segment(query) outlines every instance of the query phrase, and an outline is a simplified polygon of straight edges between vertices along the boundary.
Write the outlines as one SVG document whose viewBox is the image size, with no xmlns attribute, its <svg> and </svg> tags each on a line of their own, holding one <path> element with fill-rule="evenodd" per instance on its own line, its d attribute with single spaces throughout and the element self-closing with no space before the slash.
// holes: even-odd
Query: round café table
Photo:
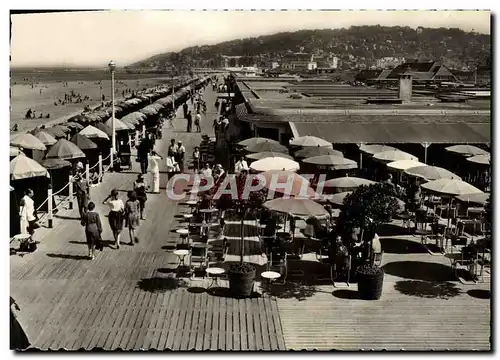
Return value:
<svg viewBox="0 0 500 360">
<path fill-rule="evenodd" d="M 185 221 L 189 222 L 190 220 L 193 216 L 193 214 L 191 213 L 189 214 L 184 214 L 183 216 Z"/>
<path fill-rule="evenodd" d="M 207 220 L 207 215 L 211 215 L 219 211 L 218 209 L 214 208 L 211 208 L 207 209 L 202 209 L 201 208 L 200 213 L 204 214 L 204 219 Z"/>
<path fill-rule="evenodd" d="M 199 201 L 195 200 L 188 200 L 190 201 L 186 201 L 186 203 L 190 208 L 191 213 L 193 212 L 197 205 L 198 205 Z"/>
<path fill-rule="evenodd" d="M 186 239 L 187 239 L 189 234 L 189 230 L 187 229 L 179 229 L 175 231 L 181 236 L 182 242 L 183 243 L 184 243 Z"/>
<path fill-rule="evenodd" d="M 212 280 L 211 284 L 207 287 L 207 291 L 208 290 L 215 286 L 220 287 L 218 280 L 225 272 L 225 270 L 221 268 L 215 267 L 210 267 L 206 269 L 205 268 L 206 273 Z"/>
<path fill-rule="evenodd" d="M 177 257 L 178 255 L 179 261 L 179 268 L 182 264 L 183 268 L 185 265 L 185 256 L 189 255 L 189 250 L 176 250 L 173 252 Z"/>
<path fill-rule="evenodd" d="M 276 280 L 281 277 L 281 274 L 277 272 L 271 271 L 266 271 L 262 273 L 261 272 L 261 277 L 267 280 L 267 289 L 269 293 L 271 289 L 270 289 L 272 282 Z"/>
</svg>

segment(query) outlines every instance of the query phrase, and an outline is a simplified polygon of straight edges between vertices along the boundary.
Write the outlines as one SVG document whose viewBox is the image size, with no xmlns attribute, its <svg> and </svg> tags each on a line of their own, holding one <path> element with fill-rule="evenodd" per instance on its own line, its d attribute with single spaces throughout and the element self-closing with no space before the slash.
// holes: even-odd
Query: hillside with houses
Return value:
<svg viewBox="0 0 500 360">
<path fill-rule="evenodd" d="M 296 66 L 289 63 L 303 63 L 302 67 L 309 70 L 307 63 L 314 63 L 313 68 L 373 70 L 393 69 L 410 58 L 420 62 L 436 61 L 450 69 L 461 71 L 473 70 L 478 67 L 489 67 L 491 55 L 491 35 L 468 32 L 455 28 L 423 28 L 372 26 L 354 26 L 349 28 L 337 29 L 303 30 L 229 41 L 217 44 L 189 47 L 179 52 L 163 53 L 130 65 L 129 69 L 163 70 L 173 67 L 179 68 L 188 67 L 219 67 L 252 66 L 271 69 L 278 67 L 285 70 L 294 70 Z"/>
</svg>

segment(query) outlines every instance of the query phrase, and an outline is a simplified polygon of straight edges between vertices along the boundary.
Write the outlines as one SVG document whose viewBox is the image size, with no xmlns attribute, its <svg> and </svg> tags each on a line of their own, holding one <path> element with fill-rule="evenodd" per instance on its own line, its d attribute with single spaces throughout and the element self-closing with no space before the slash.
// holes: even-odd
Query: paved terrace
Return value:
<svg viewBox="0 0 500 360">
<path fill-rule="evenodd" d="M 306 275 L 303 279 L 289 276 L 287 285 L 272 287 L 273 297 L 256 295 L 249 299 L 237 300 L 226 297 L 223 292 L 210 294 L 202 289 L 207 287 L 206 281 L 175 279 L 172 275 L 178 260 L 168 249 L 179 240 L 172 230 L 178 227 L 178 215 L 186 210 L 183 205 L 171 200 L 164 193 L 148 196 L 146 218 L 137 233 L 142 242 L 132 247 L 124 244 L 120 250 L 105 248 L 92 262 L 83 258 L 87 252 L 83 229 L 77 219 L 77 210 L 64 211 L 54 220 L 54 229 L 38 229 L 37 237 L 41 242 L 37 251 L 23 257 L 11 256 L 11 293 L 21 308 L 20 319 L 34 347 L 41 349 L 91 349 L 97 346 L 104 349 L 241 350 L 339 349 L 438 350 L 490 350 L 490 300 L 481 297 L 490 284 L 463 285 L 454 279 L 447 257 L 429 255 L 411 236 L 382 236 L 386 277 L 382 300 L 371 302 L 358 300 L 355 295 L 356 285 L 334 289 L 328 281 L 319 281 L 313 276 L 324 271 L 311 253 L 300 265 Z M 104 182 L 92 190 L 92 197 L 96 202 L 104 223 L 103 239 L 111 239 L 104 208 L 100 203 L 112 188 L 130 189 L 139 167 L 133 162 L 133 172 L 105 174 Z M 170 137 L 185 141 L 188 155 L 201 139 L 199 134 L 185 132 L 185 120 L 175 119 L 175 129 L 164 129 L 164 136 L 157 146 L 159 153 L 165 155 Z M 209 113 L 202 123 L 203 133 L 210 133 L 214 95 L 209 89 L 206 97 Z M 121 239 L 128 241 L 128 235 L 125 228 Z M 163 173 L 160 178 L 163 184 L 166 180 Z"/>
</svg>

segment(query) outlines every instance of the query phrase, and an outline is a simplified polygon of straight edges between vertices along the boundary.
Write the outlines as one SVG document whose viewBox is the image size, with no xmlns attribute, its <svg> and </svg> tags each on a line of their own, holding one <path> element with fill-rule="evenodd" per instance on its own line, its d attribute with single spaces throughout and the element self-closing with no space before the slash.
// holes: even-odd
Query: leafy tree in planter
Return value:
<svg viewBox="0 0 500 360">
<path fill-rule="evenodd" d="M 266 199 L 267 194 L 267 190 L 265 189 L 250 192 L 248 199 L 244 199 L 243 196 L 246 182 L 248 177 L 253 175 L 247 175 L 241 174 L 236 177 L 237 194 L 238 194 L 237 199 L 232 199 L 230 194 L 226 194 L 222 195 L 218 201 L 217 206 L 220 209 L 255 209 L 260 207 Z M 217 193 L 218 189 L 222 185 L 222 181 L 214 186 L 213 190 L 213 194 Z M 252 185 L 257 185 L 259 179 L 255 179 L 252 181 Z M 225 183 L 227 190 L 231 183 L 226 183 Z"/>
<path fill-rule="evenodd" d="M 368 186 L 360 186 L 352 193 L 345 197 L 343 204 L 343 209 L 337 223 L 338 230 L 345 235 L 350 235 L 356 229 L 361 229 L 370 234 L 374 234 L 378 226 L 391 220 L 398 210 L 399 206 L 395 197 L 396 193 L 394 187 L 389 184 L 383 183 L 378 183 Z M 370 236 L 370 249 L 371 243 L 372 236 Z"/>
</svg>

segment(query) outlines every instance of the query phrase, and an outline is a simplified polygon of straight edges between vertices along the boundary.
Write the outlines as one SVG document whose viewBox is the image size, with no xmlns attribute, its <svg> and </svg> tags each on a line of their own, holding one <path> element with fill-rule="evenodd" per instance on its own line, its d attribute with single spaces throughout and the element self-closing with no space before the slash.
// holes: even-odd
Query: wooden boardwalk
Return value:
<svg viewBox="0 0 500 360">
<path fill-rule="evenodd" d="M 432 256 L 426 253 L 420 254 L 384 254 L 384 266 L 386 270 L 382 299 L 375 301 L 365 301 L 357 299 L 356 293 L 357 287 L 354 283 L 348 287 L 344 284 L 340 284 L 334 289 L 331 285 L 305 286 L 301 289 L 296 289 L 295 293 L 306 293 L 306 300 L 300 301 L 295 297 L 282 297 L 277 300 L 287 349 L 302 350 L 342 350 L 346 351 L 371 350 L 415 351 L 436 350 L 468 351 L 472 350 L 491 351 L 491 306 L 490 299 L 481 299 L 469 295 L 468 291 L 489 290 L 490 284 L 463 285 L 454 278 L 450 268 L 449 260 L 441 256 Z M 441 272 L 433 281 L 430 272 Z"/>
<path fill-rule="evenodd" d="M 92 262 L 83 258 L 87 253 L 84 233 L 77 216 L 77 209 L 65 211 L 54 219 L 54 229 L 39 229 L 35 239 L 42 241 L 37 252 L 23 256 L 11 256 L 11 296 L 16 299 L 21 309 L 19 317 L 34 347 L 42 350 L 63 348 L 69 350 L 100 348 L 107 350 L 119 349 L 130 350 L 151 349 L 192 350 L 284 350 L 285 348 L 276 301 L 264 296 L 238 300 L 204 291 L 208 286 L 207 280 L 195 281 L 176 279 L 174 270 L 179 260 L 164 246 L 177 242 L 179 236 L 171 231 L 179 226 L 175 216 L 186 210 L 179 203 L 168 198 L 164 190 L 161 194 L 149 195 L 146 205 L 146 220 L 142 222 L 138 232 L 140 243 L 130 246 L 122 244 L 129 241 L 126 228 L 122 234 L 121 250 L 106 248 Z M 103 240 L 112 239 L 106 217 L 107 209 L 101 203 L 113 187 L 125 191 L 131 189 L 139 166 L 134 161 L 133 172 L 106 174 L 103 183 L 90 192 L 104 223 Z M 164 127 L 163 139 L 157 142 L 156 151 L 165 156 L 171 137 L 184 142 L 189 160 L 193 148 L 201 142 L 201 133 L 185 133 L 185 120 L 179 118 L 174 121 L 175 129 Z M 202 133 L 210 134 L 215 111 L 212 105 L 215 101 L 215 94 L 207 89 L 207 117 L 202 120 Z M 161 174 L 161 184 L 165 187 L 166 177 Z M 122 192 L 121 198 L 126 198 L 126 193 Z"/>
<path fill-rule="evenodd" d="M 63 211 L 54 220 L 54 229 L 37 229 L 36 239 L 42 242 L 34 254 L 10 257 L 11 296 L 17 301 L 21 309 L 19 319 L 35 348 L 77 350 L 94 348 L 136 350 L 144 349 L 199 350 L 358 350 L 362 349 L 389 350 L 491 350 L 490 300 L 471 296 L 469 291 L 490 290 L 490 284 L 462 285 L 452 276 L 449 259 L 442 256 L 431 256 L 415 243 L 416 239 L 394 238 L 382 241 L 386 273 L 383 297 L 378 301 L 360 301 L 355 296 L 356 285 L 334 289 L 328 282 L 303 283 L 290 275 L 285 286 L 276 286 L 276 298 L 266 296 L 237 300 L 225 296 L 224 292 L 207 293 L 208 282 L 176 279 L 175 270 L 178 260 L 165 245 L 177 243 L 178 235 L 173 231 L 179 224 L 176 216 L 185 211 L 184 207 L 163 192 L 148 197 L 145 221 L 141 223 L 138 233 L 141 242 L 132 247 L 124 244 L 120 250 L 105 248 L 92 262 L 83 258 L 87 253 L 84 232 L 77 217 L 77 210 Z M 133 172 L 106 174 L 103 183 L 90 191 L 104 222 L 103 239 L 112 239 L 106 217 L 107 209 L 100 204 L 113 188 L 129 191 L 137 175 L 138 165 L 133 161 Z M 200 144 L 200 134 L 185 132 L 185 121 L 177 118 L 174 129 L 165 128 L 156 150 L 165 156 L 170 138 L 184 141 L 189 157 L 194 146 Z M 202 122 L 202 133 L 210 134 L 213 117 L 214 94 L 208 89 L 206 96 L 209 115 Z M 128 233 L 124 231 L 121 241 L 128 242 Z M 162 173 L 163 188 L 167 178 Z"/>
</svg>

